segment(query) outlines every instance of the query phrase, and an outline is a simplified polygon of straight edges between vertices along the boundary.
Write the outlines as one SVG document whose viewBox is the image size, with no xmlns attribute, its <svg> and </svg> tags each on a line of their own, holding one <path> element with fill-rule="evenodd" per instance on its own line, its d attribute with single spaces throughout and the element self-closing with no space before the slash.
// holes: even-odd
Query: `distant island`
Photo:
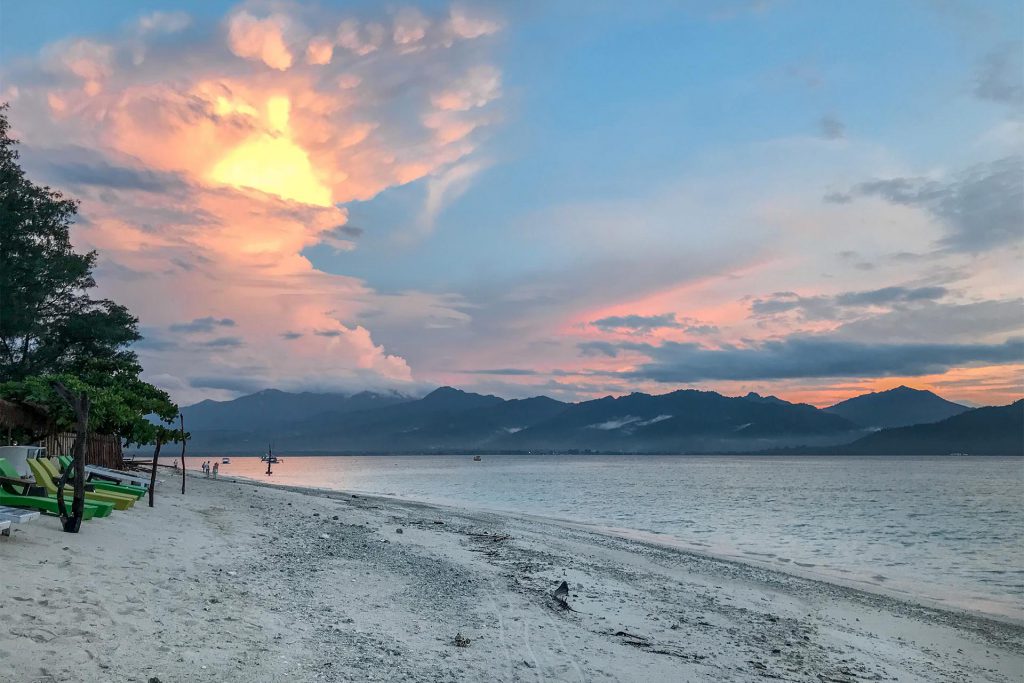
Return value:
<svg viewBox="0 0 1024 683">
<path fill-rule="evenodd" d="M 303 454 L 404 453 L 460 452 L 505 453 L 527 452 L 676 453 L 944 454 L 949 453 L 1016 455 L 1024 453 L 1024 401 L 1005 406 L 975 409 L 945 400 L 932 392 L 904 387 L 862 395 L 822 409 L 754 393 L 731 398 L 712 391 L 682 390 L 659 395 L 639 393 L 567 404 L 544 396 L 510 400 L 442 386 L 419 399 L 393 392 L 325 393 L 291 393 L 270 389 L 228 401 L 206 400 L 183 409 L 193 452 L 230 455 L 261 454 L 272 441 L 277 452 Z"/>
</svg>

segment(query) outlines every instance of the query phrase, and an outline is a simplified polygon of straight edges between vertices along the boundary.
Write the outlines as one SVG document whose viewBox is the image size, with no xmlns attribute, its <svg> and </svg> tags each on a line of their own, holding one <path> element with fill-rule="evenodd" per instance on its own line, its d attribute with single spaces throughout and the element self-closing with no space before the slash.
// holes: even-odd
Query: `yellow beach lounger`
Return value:
<svg viewBox="0 0 1024 683">
<path fill-rule="evenodd" d="M 52 473 L 56 469 L 47 461 L 29 458 L 27 462 L 38 484 L 43 487 L 50 494 L 54 496 L 57 492 L 57 487 Z M 113 503 L 116 510 L 124 510 L 133 506 L 135 501 L 134 497 L 121 494 L 86 490 L 85 495 L 86 501 L 99 501 Z M 70 489 L 65 489 L 65 493 L 70 493 Z M 49 470 L 45 465 L 51 465 Z"/>
</svg>

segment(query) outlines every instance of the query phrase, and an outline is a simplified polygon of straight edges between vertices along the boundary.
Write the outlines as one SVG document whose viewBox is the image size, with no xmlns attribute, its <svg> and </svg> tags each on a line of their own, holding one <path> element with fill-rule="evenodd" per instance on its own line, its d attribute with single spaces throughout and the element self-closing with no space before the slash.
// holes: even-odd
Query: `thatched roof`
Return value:
<svg viewBox="0 0 1024 683">
<path fill-rule="evenodd" d="M 50 426 L 50 420 L 48 414 L 42 407 L 32 404 L 11 401 L 0 399 L 0 429 L 23 429 L 38 433 L 46 432 Z"/>
</svg>

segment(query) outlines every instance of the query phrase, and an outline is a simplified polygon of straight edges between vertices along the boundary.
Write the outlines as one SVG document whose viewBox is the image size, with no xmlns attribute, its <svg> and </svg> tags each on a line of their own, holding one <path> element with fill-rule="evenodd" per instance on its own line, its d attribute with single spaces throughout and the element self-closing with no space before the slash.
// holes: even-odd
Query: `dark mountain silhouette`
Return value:
<svg viewBox="0 0 1024 683">
<path fill-rule="evenodd" d="M 269 389 L 227 401 L 205 400 L 182 409 L 187 430 L 192 434 L 191 447 L 199 452 L 225 451 L 229 452 L 262 451 L 276 434 L 296 422 L 357 411 L 384 407 L 414 400 L 394 392 L 378 393 L 367 391 L 351 394 L 329 393 L 292 393 Z"/>
<path fill-rule="evenodd" d="M 443 386 L 421 399 L 374 409 L 320 417 L 295 423 L 276 440 L 282 449 L 330 452 L 344 451 L 401 452 L 475 448 L 483 446 L 515 429 L 521 429 L 564 409 L 566 405 L 545 397 L 507 401 L 498 397 L 466 392 Z"/>
<path fill-rule="evenodd" d="M 1006 406 L 981 408 L 967 411 L 935 423 L 885 429 L 862 438 L 836 450 L 843 454 L 881 454 L 936 455 L 955 453 L 964 453 L 972 455 L 1024 455 L 1024 398 Z"/>
<path fill-rule="evenodd" d="M 635 393 L 617 398 L 609 397 L 571 405 L 554 417 L 500 440 L 502 446 L 533 449 L 550 448 L 560 449 L 583 448 L 606 450 L 645 451 L 732 450 L 756 448 L 758 443 L 801 442 L 835 443 L 851 438 L 859 429 L 842 417 L 825 413 L 810 405 L 789 403 L 773 397 L 766 398 L 755 394 L 742 397 L 726 397 L 711 391 L 682 390 L 662 395 Z"/>
<path fill-rule="evenodd" d="M 824 409 L 826 412 L 841 416 L 854 423 L 866 428 L 874 428 L 899 427 L 911 425 L 937 422 L 969 410 L 969 407 L 948 401 L 929 391 L 912 389 L 904 385 L 890 390 L 862 395 L 846 400 Z"/>
<path fill-rule="evenodd" d="M 893 453 L 1004 452 L 1020 442 L 1019 410 L 1014 424 L 1007 422 L 1008 407 L 991 414 L 971 410 L 935 424 L 883 430 L 870 435 L 868 429 L 832 409 L 877 405 L 879 401 L 895 402 L 892 411 L 908 405 L 957 406 L 930 393 L 903 389 L 860 397 L 826 410 L 751 393 L 740 397 L 727 397 L 712 391 L 681 390 L 659 395 L 639 393 L 567 404 L 545 397 L 511 400 L 442 387 L 417 400 L 396 393 L 320 394 L 290 394 L 272 389 L 225 402 L 205 401 L 184 409 L 186 427 L 193 435 L 191 450 L 196 453 L 261 454 L 270 441 L 279 453 L 404 453 L 477 450 L 484 451 L 580 451 L 695 453 L 757 452 L 787 449 L 793 452 Z"/>
<path fill-rule="evenodd" d="M 640 393 L 569 404 L 544 397 L 510 400 L 443 387 L 416 401 L 396 394 L 292 394 L 271 390 L 225 402 L 205 401 L 185 409 L 186 426 L 194 437 L 190 448 L 197 453 L 260 453 L 272 441 L 279 452 L 425 452 L 445 450 L 564 450 L 663 451 L 667 452 L 749 450 L 796 444 L 834 444 L 846 442 L 858 435 L 857 427 L 842 417 L 825 413 L 811 406 L 753 394 L 730 399 L 714 392 L 680 391 L 654 396 Z"/>
</svg>

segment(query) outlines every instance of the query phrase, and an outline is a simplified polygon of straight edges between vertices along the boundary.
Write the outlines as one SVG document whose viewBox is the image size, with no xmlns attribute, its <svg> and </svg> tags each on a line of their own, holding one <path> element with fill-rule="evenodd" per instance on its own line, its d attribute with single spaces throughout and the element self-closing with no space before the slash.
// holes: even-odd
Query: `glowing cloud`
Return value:
<svg viewBox="0 0 1024 683">
<path fill-rule="evenodd" d="M 438 111 L 430 96 L 456 83 L 486 58 L 479 50 L 458 50 L 436 33 L 446 18 L 402 11 L 367 23 L 333 11 L 276 3 L 269 15 L 246 4 L 227 15 L 223 33 L 183 33 L 172 44 L 160 37 L 189 25 L 186 15 L 150 15 L 124 26 L 124 35 L 102 43 L 81 37 L 46 46 L 38 58 L 4 69 L 5 92 L 12 97 L 11 115 L 27 161 L 38 161 L 32 175 L 80 198 L 82 219 L 72 233 L 78 247 L 100 249 L 100 287 L 138 313 L 148 342 L 138 347 L 148 373 L 183 401 L 262 387 L 339 389 L 407 385 L 415 380 L 408 362 L 378 343 L 360 315 L 370 309 L 382 320 L 465 322 L 457 297 L 419 292 L 379 295 L 357 278 L 317 271 L 302 252 L 318 243 L 342 250 L 355 250 L 357 229 L 343 231 L 348 213 L 336 206 L 354 199 L 368 199 L 390 187 L 447 173 L 476 152 L 474 136 L 493 119 L 481 106 L 496 99 L 498 91 L 470 87 L 473 112 L 459 112 L 461 132 L 442 135 L 425 120 Z M 233 319 L 231 342 L 218 344 L 180 332 L 182 320 Z M 400 71 L 416 85 L 396 97 L 392 77 Z M 149 60 L 150 41 L 158 42 L 163 58 Z M 312 36 L 311 26 L 335 26 L 338 30 Z M 489 79 L 501 79 L 498 70 L 488 66 Z M 210 56 L 202 61 L 188 59 L 197 52 Z"/>
<path fill-rule="evenodd" d="M 289 128 L 290 103 L 287 97 L 275 96 L 267 101 L 267 119 L 274 132 L 264 132 L 246 140 L 232 150 L 213 168 L 210 177 L 214 181 L 237 187 L 246 187 L 260 190 L 283 198 L 320 206 L 328 206 L 332 203 L 330 190 L 321 184 L 315 175 L 307 153 L 291 139 Z"/>
</svg>

